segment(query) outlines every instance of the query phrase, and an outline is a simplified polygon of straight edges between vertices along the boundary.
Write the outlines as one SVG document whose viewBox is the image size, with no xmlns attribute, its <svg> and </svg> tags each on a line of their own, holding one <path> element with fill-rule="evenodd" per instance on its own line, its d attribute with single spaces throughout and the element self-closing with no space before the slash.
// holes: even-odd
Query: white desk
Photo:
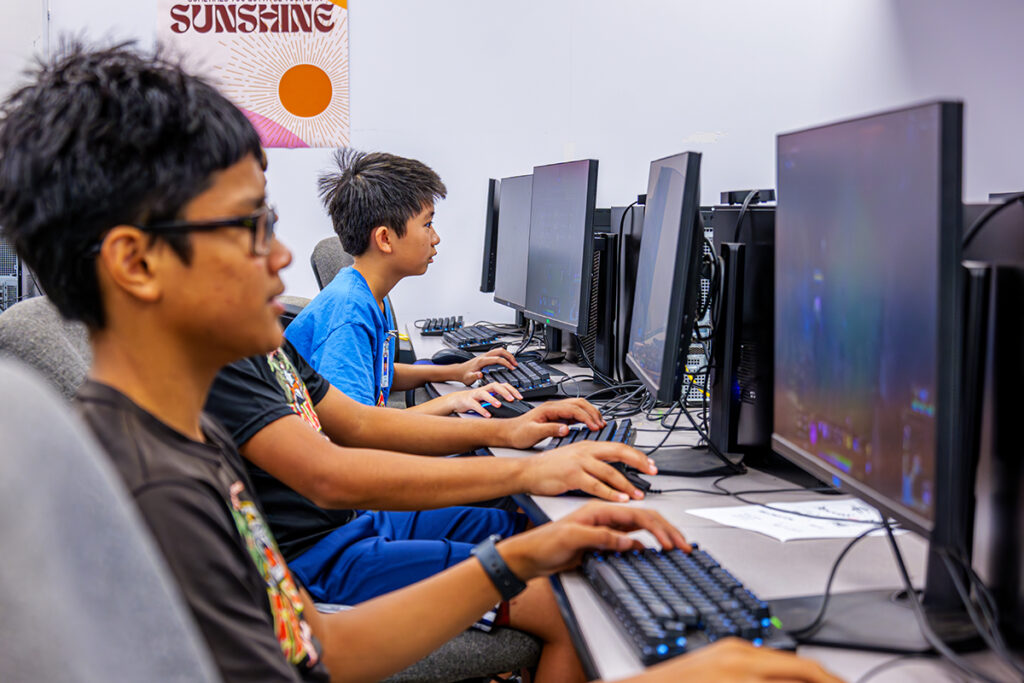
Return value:
<svg viewBox="0 0 1024 683">
<path fill-rule="evenodd" d="M 655 509 L 684 532 L 689 540 L 698 542 L 762 600 L 822 594 L 833 562 L 850 539 L 788 541 L 783 543 L 763 535 L 729 527 L 686 513 L 689 509 L 743 504 L 733 498 L 698 492 L 654 494 L 642 500 L 623 504 Z M 618 628 L 605 605 L 576 571 L 559 574 L 554 583 L 564 596 L 563 613 L 574 635 L 581 659 L 590 672 L 609 682 L 634 674 L 644 669 Z M 886 537 L 865 537 L 843 560 L 833 585 L 833 594 L 900 587 L 901 581 Z M 835 673 L 853 682 L 881 663 L 896 659 L 896 655 L 802 645 L 797 652 L 820 662 Z M 963 677 L 937 660 L 908 659 L 870 679 L 872 683 L 959 681 Z M 558 519 L 590 500 L 584 498 L 532 496 L 520 498 L 532 517 L 541 513 L 549 519 Z M 914 533 L 899 535 L 898 542 L 915 586 L 922 585 L 928 544 Z M 721 484 L 732 491 L 792 488 L 792 483 L 752 469 L 747 474 L 728 478 Z M 713 478 L 683 478 L 659 475 L 650 478 L 655 489 L 691 488 L 710 491 Z M 409 336 L 419 358 L 427 358 L 443 345 L 439 337 L 423 337 L 412 327 Z M 807 501 L 826 497 L 810 491 L 755 495 L 751 498 L 763 502 Z M 988 653 L 971 654 L 968 659 L 996 675 L 1007 675 Z M 636 445 L 642 449 L 655 445 L 662 435 L 639 431 Z M 495 457 L 526 457 L 534 451 L 492 448 Z M 695 442 L 691 432 L 674 433 L 668 443 L 681 445 Z M 433 389 L 440 394 L 465 388 L 456 384 L 436 384 Z M 657 426 L 653 423 L 634 418 L 636 427 Z M 576 375 L 585 371 L 571 365 L 566 370 Z"/>
</svg>

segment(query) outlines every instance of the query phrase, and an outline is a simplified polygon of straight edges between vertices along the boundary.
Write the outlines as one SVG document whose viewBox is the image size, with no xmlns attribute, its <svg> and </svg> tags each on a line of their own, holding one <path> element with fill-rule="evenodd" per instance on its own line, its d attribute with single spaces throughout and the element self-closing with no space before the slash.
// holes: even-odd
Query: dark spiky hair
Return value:
<svg viewBox="0 0 1024 683">
<path fill-rule="evenodd" d="M 323 174 L 319 180 L 320 196 L 331 217 L 334 228 L 346 252 L 354 256 L 362 255 L 368 247 L 371 234 L 376 227 L 385 226 L 395 231 L 399 237 L 404 236 L 407 221 L 438 199 L 445 197 L 447 190 L 437 173 L 419 161 L 385 153 L 367 153 L 348 148 L 338 149 L 333 157 L 338 169 Z"/>
<path fill-rule="evenodd" d="M 103 49 L 90 49 L 76 43 L 65 45 L 51 62 L 40 62 L 27 74 L 32 82 L 13 93 L 0 108 L 0 224 L 25 262 L 34 270 L 43 288 L 64 316 L 82 321 L 92 328 L 103 328 L 104 318 L 94 259 L 87 254 L 109 229 L 120 224 L 137 225 L 180 217 L 185 205 L 208 187 L 212 174 L 236 163 L 249 154 L 261 159 L 259 136 L 244 115 L 210 85 L 184 71 L 180 65 L 156 51 L 149 55 L 126 43 Z M 168 240 L 186 263 L 189 257 L 187 236 Z"/>
</svg>

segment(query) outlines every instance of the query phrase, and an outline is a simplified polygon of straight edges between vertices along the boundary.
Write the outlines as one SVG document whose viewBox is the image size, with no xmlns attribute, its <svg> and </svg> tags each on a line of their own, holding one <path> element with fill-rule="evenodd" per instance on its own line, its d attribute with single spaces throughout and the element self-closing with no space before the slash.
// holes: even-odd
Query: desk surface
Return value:
<svg viewBox="0 0 1024 683">
<path fill-rule="evenodd" d="M 766 599 L 822 594 L 833 562 L 850 539 L 806 540 L 783 542 L 750 531 L 728 527 L 686 512 L 696 508 L 742 505 L 735 498 L 711 494 L 713 478 L 682 478 L 662 475 L 650 477 L 655 489 L 688 488 L 694 491 L 657 494 L 623 504 L 655 509 L 684 532 L 688 540 L 698 542 L 759 597 Z M 566 598 L 563 608 L 565 619 L 578 629 L 580 656 L 588 667 L 603 680 L 615 680 L 640 672 L 644 667 L 628 645 L 603 602 L 576 571 L 560 574 L 556 580 Z M 892 660 L 893 667 L 870 677 L 872 683 L 903 681 L 926 682 L 963 680 L 959 673 L 936 660 L 923 660 L 869 652 L 801 645 L 798 653 L 819 661 L 835 673 L 853 682 L 875 667 Z M 833 593 L 901 587 L 901 581 L 886 537 L 868 537 L 859 542 L 842 563 L 833 584 Z M 908 532 L 897 539 L 915 586 L 923 582 L 927 545 L 923 538 Z M 751 470 L 746 474 L 725 479 L 720 484 L 731 491 L 793 488 L 793 484 L 763 472 Z M 531 514 L 541 513 L 550 519 L 558 519 L 588 501 L 584 498 L 529 496 Z M 808 501 L 818 499 L 837 500 L 832 496 L 806 491 L 755 495 L 750 497 L 760 502 Z M 410 338 L 418 356 L 426 358 L 443 345 L 438 337 L 424 337 L 410 327 Z M 996 675 L 1005 674 L 987 653 L 973 654 L 967 658 Z M 642 449 L 655 445 L 662 436 L 653 432 L 639 432 L 636 445 Z M 670 443 L 692 445 L 696 437 L 689 431 L 671 435 Z M 525 457 L 536 452 L 493 448 L 496 457 Z M 460 389 L 462 385 L 438 384 L 433 388 L 440 394 Z M 657 422 L 632 419 L 641 428 L 658 427 Z M 583 370 L 571 365 L 566 370 L 577 375 Z"/>
</svg>

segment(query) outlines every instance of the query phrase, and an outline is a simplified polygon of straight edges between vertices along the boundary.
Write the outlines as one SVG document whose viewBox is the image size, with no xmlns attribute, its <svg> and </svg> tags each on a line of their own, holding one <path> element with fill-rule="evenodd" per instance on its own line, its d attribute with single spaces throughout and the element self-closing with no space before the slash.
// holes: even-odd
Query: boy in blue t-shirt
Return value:
<svg viewBox="0 0 1024 683">
<path fill-rule="evenodd" d="M 313 368 L 348 396 L 366 405 L 385 405 L 391 391 L 413 389 L 429 382 L 456 381 L 469 385 L 482 377 L 481 367 L 494 364 L 515 368 L 515 359 L 506 349 L 494 349 L 465 363 L 449 365 L 408 365 L 394 362 L 397 350 L 397 331 L 392 329 L 388 293 L 403 278 L 425 273 L 440 240 L 432 225 L 435 200 L 446 197 L 446 188 L 436 173 L 421 162 L 383 153 L 368 154 L 344 148 L 335 155 L 339 170 L 322 175 L 319 189 L 344 249 L 356 259 L 352 267 L 343 269 L 286 328 L 286 337 Z M 521 395 L 508 384 L 493 383 L 480 388 L 455 392 L 415 406 L 411 410 L 440 415 L 471 410 L 489 417 L 481 402 L 521 399 Z"/>
</svg>

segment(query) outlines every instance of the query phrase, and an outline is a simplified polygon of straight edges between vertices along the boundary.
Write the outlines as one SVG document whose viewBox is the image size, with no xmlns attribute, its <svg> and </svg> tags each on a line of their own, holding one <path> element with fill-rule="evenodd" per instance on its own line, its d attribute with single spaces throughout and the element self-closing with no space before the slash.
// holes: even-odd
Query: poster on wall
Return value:
<svg viewBox="0 0 1024 683">
<path fill-rule="evenodd" d="M 157 40 L 173 54 L 179 56 L 191 70 L 217 87 L 245 113 L 259 133 L 264 146 L 286 148 L 347 146 L 349 139 L 348 22 L 347 0 L 159 0 Z"/>
</svg>

